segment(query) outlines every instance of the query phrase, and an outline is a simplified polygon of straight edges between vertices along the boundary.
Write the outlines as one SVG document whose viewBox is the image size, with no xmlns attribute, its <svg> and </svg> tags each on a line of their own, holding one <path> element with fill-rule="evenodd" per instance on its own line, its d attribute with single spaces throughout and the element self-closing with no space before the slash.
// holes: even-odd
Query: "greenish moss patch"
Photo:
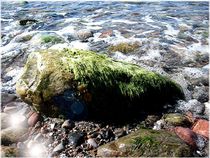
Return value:
<svg viewBox="0 0 210 158">
<path fill-rule="evenodd" d="M 140 43 L 136 42 L 134 43 L 120 43 L 116 45 L 111 46 L 107 49 L 109 49 L 109 51 L 114 52 L 119 51 L 126 54 L 129 53 L 130 53 L 136 50 L 140 47 Z"/>
<path fill-rule="evenodd" d="M 54 35 L 43 35 L 41 38 L 41 42 L 44 43 L 53 43 L 54 44 L 63 42 L 62 41 L 62 39 Z"/>
</svg>

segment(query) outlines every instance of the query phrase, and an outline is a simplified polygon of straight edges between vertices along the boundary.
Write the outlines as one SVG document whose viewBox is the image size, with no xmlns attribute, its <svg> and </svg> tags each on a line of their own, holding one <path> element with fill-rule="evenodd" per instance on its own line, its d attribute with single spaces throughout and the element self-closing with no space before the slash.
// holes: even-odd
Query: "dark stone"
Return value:
<svg viewBox="0 0 210 158">
<path fill-rule="evenodd" d="M 25 26 L 25 25 L 38 22 L 37 20 L 31 19 L 22 19 L 24 20 L 20 20 L 19 23 L 21 26 Z"/>
<path fill-rule="evenodd" d="M 83 143 L 84 142 L 84 138 L 85 134 L 81 132 L 74 132 L 70 134 L 69 135 L 69 144 L 73 145 L 75 147 Z"/>
</svg>

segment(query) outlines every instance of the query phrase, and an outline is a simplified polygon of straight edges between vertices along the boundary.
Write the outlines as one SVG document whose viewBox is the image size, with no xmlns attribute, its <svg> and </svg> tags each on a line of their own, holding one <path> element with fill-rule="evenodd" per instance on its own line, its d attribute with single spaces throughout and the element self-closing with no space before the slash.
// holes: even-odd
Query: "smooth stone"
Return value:
<svg viewBox="0 0 210 158">
<path fill-rule="evenodd" d="M 164 121 L 165 119 L 166 124 L 170 126 L 170 125 L 173 126 L 189 126 L 190 124 L 190 123 L 187 118 L 183 115 L 179 113 L 171 113 L 169 114 L 165 114 L 163 117 Z"/>
<path fill-rule="evenodd" d="M 14 113 L 18 111 L 18 108 L 15 106 L 8 106 L 6 107 L 5 107 L 3 111 L 8 114 L 10 114 Z"/>
<path fill-rule="evenodd" d="M 97 156 L 102 157 L 156 157 L 185 157 L 192 156 L 192 152 L 190 147 L 186 144 L 177 136 L 174 133 L 161 130 L 160 131 L 156 131 L 149 129 L 139 129 L 133 133 L 106 144 L 98 147 L 97 150 Z"/>
<path fill-rule="evenodd" d="M 29 117 L 28 121 L 28 125 L 31 127 L 35 126 L 35 124 L 39 121 L 40 117 L 41 116 L 37 113 L 35 112 Z"/>
<path fill-rule="evenodd" d="M 33 38 L 34 33 L 23 33 L 23 34 L 16 36 L 14 40 L 16 40 L 14 41 L 19 43 L 20 42 L 26 42 L 30 40 L 31 40 L 32 36 Z"/>
<path fill-rule="evenodd" d="M 185 142 L 193 147 L 196 147 L 196 141 L 197 137 L 196 135 L 191 129 L 182 127 L 175 127 L 175 133 Z"/>
<path fill-rule="evenodd" d="M 3 106 L 10 102 L 15 100 L 17 97 L 16 95 L 12 94 L 5 93 L 1 93 L 1 100 L 2 106 Z"/>
<path fill-rule="evenodd" d="M 0 151 L 0 157 L 20 157 L 21 155 L 20 156 L 20 152 L 17 148 L 10 146 L 3 146 L 1 145 L 0 149 L 1 153 Z"/>
<path fill-rule="evenodd" d="M 87 145 L 88 144 L 94 148 L 97 148 L 98 146 L 96 142 L 93 138 L 89 138 L 87 141 Z"/>
<path fill-rule="evenodd" d="M 205 109 L 204 105 L 200 103 L 200 102 L 195 99 L 191 99 L 193 100 L 189 100 L 188 102 L 182 101 L 178 101 L 177 109 L 181 111 L 181 112 L 185 112 L 190 111 L 194 114 L 196 115 L 199 114 L 203 114 L 203 113 Z"/>
<path fill-rule="evenodd" d="M 206 86 L 207 87 L 203 86 L 196 86 L 193 91 L 192 97 L 202 103 L 206 102 L 209 100 L 209 96 L 208 93 L 209 95 L 208 90 L 209 88 Z"/>
<path fill-rule="evenodd" d="M 0 114 L 1 118 L 1 129 L 4 129 L 10 126 L 9 122 L 10 120 L 10 115 L 6 113 L 2 113 Z"/>
<path fill-rule="evenodd" d="M 27 133 L 28 129 L 23 127 L 11 127 L 1 130 L 1 141 L 2 145 L 9 145 L 15 143 L 16 143 L 21 139 L 23 138 L 23 135 Z"/>
<path fill-rule="evenodd" d="M 77 37 L 83 42 L 87 41 L 88 38 L 93 37 L 93 32 L 91 30 L 85 29 L 83 30 L 79 30 L 77 33 Z"/>
<path fill-rule="evenodd" d="M 204 114 L 208 116 L 210 115 L 210 103 L 209 102 L 205 102 L 204 104 L 205 108 Z"/>
<path fill-rule="evenodd" d="M 2 110 L 6 113 L 11 114 L 16 112 L 20 110 L 26 110 L 27 106 L 27 104 L 23 102 L 11 102 L 7 104 L 6 103 L 4 110 Z M 22 111 L 23 113 L 25 112 L 23 111 Z"/>
<path fill-rule="evenodd" d="M 60 152 L 66 148 L 64 147 L 63 143 L 61 143 L 57 145 L 53 150 L 53 152 Z"/>
<path fill-rule="evenodd" d="M 81 144 L 84 140 L 84 134 L 80 132 L 74 132 L 70 134 L 69 137 L 69 144 L 73 145 L 75 147 Z"/>
<path fill-rule="evenodd" d="M 100 38 L 105 38 L 109 37 L 113 35 L 113 31 L 112 30 L 108 30 L 103 32 L 102 32 L 99 37 Z"/>
<path fill-rule="evenodd" d="M 124 129 L 118 128 L 120 129 L 115 129 L 114 131 L 115 137 L 119 138 L 126 135 L 126 131 Z"/>
<path fill-rule="evenodd" d="M 75 125 L 73 121 L 68 120 L 64 121 L 64 123 L 62 124 L 62 128 L 71 129 L 75 127 Z"/>
<path fill-rule="evenodd" d="M 42 134 L 40 133 L 38 133 L 34 138 L 35 141 L 40 141 L 44 138 Z"/>
<path fill-rule="evenodd" d="M 196 121 L 193 126 L 192 129 L 195 133 L 199 134 L 207 138 L 209 138 L 209 121 L 202 119 L 200 119 Z"/>
</svg>

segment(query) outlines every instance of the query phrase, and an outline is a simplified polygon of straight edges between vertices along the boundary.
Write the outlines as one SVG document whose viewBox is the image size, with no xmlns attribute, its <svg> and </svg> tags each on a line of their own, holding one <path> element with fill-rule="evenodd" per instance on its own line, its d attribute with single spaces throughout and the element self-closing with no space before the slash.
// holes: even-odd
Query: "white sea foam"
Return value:
<svg viewBox="0 0 210 158">
<path fill-rule="evenodd" d="M 128 20 L 124 19 L 120 19 L 118 20 L 112 20 L 112 23 L 120 23 L 133 24 L 137 24 L 138 22 Z"/>
<path fill-rule="evenodd" d="M 167 28 L 168 29 L 163 32 L 167 35 L 169 35 L 174 36 L 178 34 L 179 32 L 179 30 L 175 30 L 170 24 L 166 23 L 165 24 L 165 25 Z"/>
<path fill-rule="evenodd" d="M 153 22 L 155 21 L 153 20 L 152 19 L 150 15 L 146 15 L 148 16 L 143 17 L 143 20 L 148 23 Z"/>
<path fill-rule="evenodd" d="M 71 25 L 70 25 L 66 27 L 65 27 L 58 31 L 55 32 L 60 35 L 68 33 L 73 34 L 75 33 L 75 27 Z"/>
<path fill-rule="evenodd" d="M 147 50 L 147 54 L 141 57 L 140 56 L 140 60 L 160 60 L 161 58 L 161 54 L 160 56 L 159 50 L 155 50 L 151 49 L 148 51 Z"/>
</svg>

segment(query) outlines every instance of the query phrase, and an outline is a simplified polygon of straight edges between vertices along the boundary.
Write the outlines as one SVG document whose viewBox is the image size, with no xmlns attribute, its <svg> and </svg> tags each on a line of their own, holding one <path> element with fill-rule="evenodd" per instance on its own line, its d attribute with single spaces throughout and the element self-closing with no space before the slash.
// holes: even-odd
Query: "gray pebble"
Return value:
<svg viewBox="0 0 210 158">
<path fill-rule="evenodd" d="M 95 140 L 91 138 L 90 137 L 87 141 L 88 144 L 94 148 L 97 148 L 98 146 Z"/>
</svg>

